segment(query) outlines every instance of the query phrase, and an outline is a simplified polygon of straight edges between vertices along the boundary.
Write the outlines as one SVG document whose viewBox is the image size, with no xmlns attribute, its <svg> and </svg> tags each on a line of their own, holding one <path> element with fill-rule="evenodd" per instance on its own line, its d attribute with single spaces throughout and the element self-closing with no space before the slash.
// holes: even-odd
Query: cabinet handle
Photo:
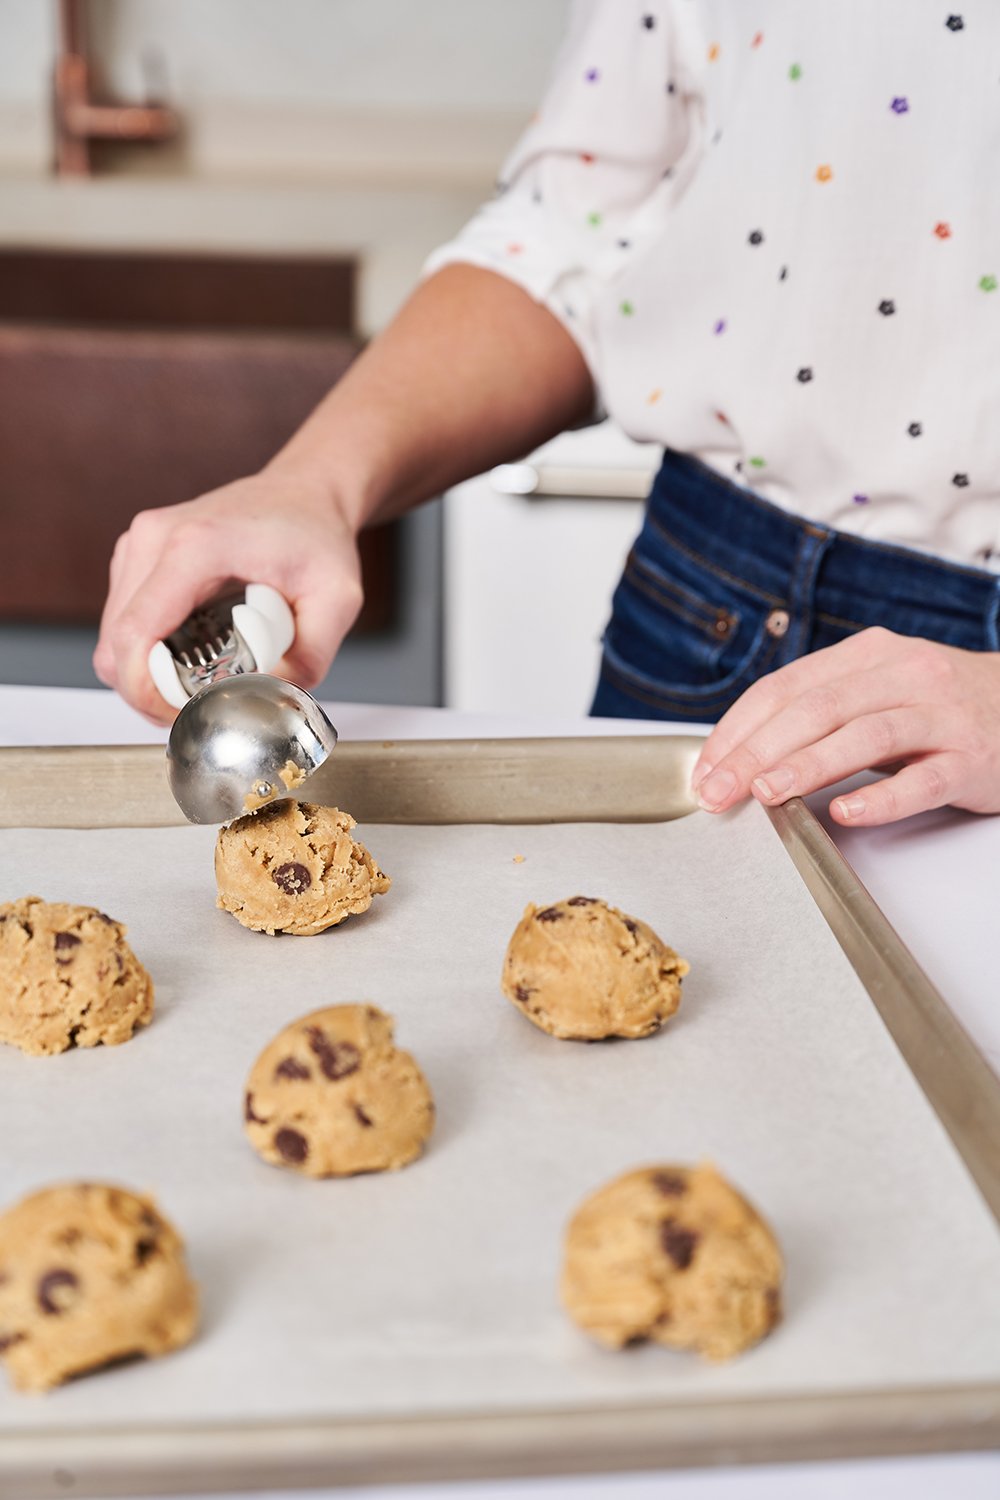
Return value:
<svg viewBox="0 0 1000 1500">
<path fill-rule="evenodd" d="M 644 499 L 649 495 L 656 469 L 622 466 L 577 466 L 523 462 L 495 467 L 489 476 L 494 489 L 501 493 L 522 496 L 535 500 L 560 497 L 618 499 L 627 500 Z"/>
</svg>

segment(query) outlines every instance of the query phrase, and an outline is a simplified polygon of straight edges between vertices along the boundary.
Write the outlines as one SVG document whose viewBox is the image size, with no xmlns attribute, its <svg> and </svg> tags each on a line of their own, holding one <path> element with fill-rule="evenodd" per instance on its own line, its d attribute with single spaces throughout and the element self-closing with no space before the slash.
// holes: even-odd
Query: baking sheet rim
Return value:
<svg viewBox="0 0 1000 1500">
<path fill-rule="evenodd" d="M 0 1481 L 17 1483 L 18 1500 L 40 1500 L 67 1493 L 104 1496 L 211 1489 L 477 1478 L 735 1462 L 762 1462 L 1000 1448 L 1000 1383 L 910 1391 L 902 1388 L 811 1396 L 488 1414 L 162 1428 L 147 1426 L 72 1432 L 51 1428 L 0 1436 Z M 995 1216 L 1000 1220 L 1000 1169 L 988 1149 L 993 1124 L 1000 1126 L 1000 1083 L 806 804 L 795 799 L 768 813 L 779 837 Z M 574 747 L 589 770 L 650 752 L 674 760 L 659 803 L 638 817 L 632 801 L 624 818 L 651 821 L 681 815 L 693 807 L 678 769 L 692 754 L 692 736 L 599 736 L 561 739 L 354 742 L 349 751 L 355 767 L 381 761 L 392 774 L 416 766 L 415 795 L 427 790 L 426 767 L 446 750 L 451 764 L 474 769 L 478 793 L 491 784 L 486 763 L 510 753 L 521 767 L 565 753 L 572 769 Z M 9 747 L 0 753 L 0 826 L 26 826 L 49 810 L 53 779 L 58 774 L 60 798 L 73 800 L 66 776 L 112 765 L 119 776 L 136 767 L 143 782 L 162 755 L 159 747 Z M 479 804 L 475 816 L 427 821 L 489 821 Z M 600 821 L 614 819 L 605 802 Z"/>
<path fill-rule="evenodd" d="M 1000 1384 L 979 1385 L 665 1404 L 411 1418 L 321 1420 L 254 1425 L 226 1424 L 12 1434 L 3 1437 L 0 1479 L 16 1485 L 17 1500 L 47 1500 L 66 1495 L 113 1497 L 187 1492 L 507 1478 L 545 1474 L 577 1474 L 719 1464 L 788 1462 L 984 1450 L 1000 1446 Z M 45 1442 L 44 1460 L 39 1457 L 39 1439 Z"/>
</svg>

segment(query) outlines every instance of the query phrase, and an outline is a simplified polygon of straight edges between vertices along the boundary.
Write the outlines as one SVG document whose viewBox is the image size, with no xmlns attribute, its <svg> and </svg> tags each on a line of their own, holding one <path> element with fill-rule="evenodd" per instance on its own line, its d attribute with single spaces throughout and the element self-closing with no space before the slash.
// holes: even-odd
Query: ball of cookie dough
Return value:
<svg viewBox="0 0 1000 1500">
<path fill-rule="evenodd" d="M 29 896 L 0 906 L 0 1039 L 34 1055 L 51 1055 L 75 1046 L 115 1045 L 128 1040 L 137 1026 L 148 1023 L 153 1013 L 153 984 L 125 940 L 126 927 L 94 908 L 42 901 L 39 897 Z"/>
<path fill-rule="evenodd" d="M 220 829 L 216 845 L 215 862 L 219 907 L 233 914 L 241 924 L 258 932 L 314 935 L 368 909 L 374 896 L 389 890 L 390 880 L 378 868 L 367 849 L 350 835 L 356 820 L 337 809 L 285 799 Z"/>
<path fill-rule="evenodd" d="M 413 1058 L 393 1045 L 393 1020 L 372 1005 L 352 1004 L 319 1009 L 286 1027 L 263 1051 L 248 1077 L 244 1112 L 246 1133 L 262 1159 L 317 1178 L 401 1168 L 419 1156 L 433 1128 L 435 1109 L 429 1086 Z"/>
<path fill-rule="evenodd" d="M 198 1319 L 197 1291 L 185 1265 L 182 1240 L 150 1198 L 100 1183 L 55 1186 L 35 1193 L 0 1216 L 0 1353 L 13 1384 L 23 1391 L 43 1391 L 73 1377 L 128 1357 L 161 1355 L 184 1345 L 192 1338 Z"/>
<path fill-rule="evenodd" d="M 596 1340 L 614 1349 L 644 1338 L 678 1349 L 694 1349 L 713 1362 L 729 1359 L 763 1339 L 779 1319 L 783 1262 L 775 1237 L 753 1207 L 708 1164 L 694 1168 L 666 1165 L 632 1171 L 601 1188 L 582 1204 L 567 1227 L 560 1297 L 572 1319 Z"/>
<path fill-rule="evenodd" d="M 645 923 L 629 917 L 603 901 L 579 895 L 544 908 L 529 905 L 512 936 L 505 957 L 501 985 L 504 994 L 538 1027 L 558 1038 L 596 1040 L 610 1037 L 639 1038 L 655 1032 L 680 1005 L 681 981 L 690 966 Z"/>
</svg>

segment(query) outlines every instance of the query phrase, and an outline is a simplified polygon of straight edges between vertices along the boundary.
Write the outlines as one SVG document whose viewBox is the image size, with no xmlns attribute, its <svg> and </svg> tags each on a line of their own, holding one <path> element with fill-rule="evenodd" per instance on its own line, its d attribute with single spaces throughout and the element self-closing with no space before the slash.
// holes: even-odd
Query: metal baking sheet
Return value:
<svg viewBox="0 0 1000 1500">
<path fill-rule="evenodd" d="M 19 1497 L 64 1492 L 67 1472 L 79 1494 L 558 1469 L 990 1444 L 1000 1437 L 1000 1233 L 979 1192 L 760 808 L 651 823 L 413 824 L 412 771 L 431 818 L 467 777 L 483 817 L 483 770 L 502 750 L 451 746 L 447 784 L 401 745 L 356 750 L 357 806 L 387 805 L 378 780 L 390 759 L 409 823 L 367 824 L 361 831 L 395 885 L 370 913 L 316 939 L 272 939 L 245 931 L 213 906 L 212 830 L 188 828 L 9 829 L 0 835 L 0 900 L 27 892 L 96 904 L 122 918 L 159 991 L 155 1024 L 128 1045 L 38 1060 L 0 1052 L 3 1201 L 53 1179 L 96 1176 L 152 1190 L 186 1236 L 206 1305 L 203 1335 L 180 1355 L 83 1379 L 45 1398 L 0 1395 L 0 1477 Z M 567 1324 L 554 1299 L 562 1227 L 580 1197 L 611 1176 L 643 1161 L 714 1159 L 773 1222 L 788 1256 L 787 1319 L 774 1336 L 745 1359 L 719 1368 L 653 1348 L 608 1355 Z M 239 1126 L 243 1080 L 257 1052 L 284 1022 L 317 1005 L 367 998 L 387 1008 L 432 1081 L 440 1123 L 426 1158 L 401 1173 L 316 1184 L 262 1165 L 248 1149 Z M 525 903 L 581 892 L 600 895 L 648 920 L 693 963 L 681 1013 L 654 1039 L 594 1046 L 556 1042 L 533 1029 L 498 993 L 504 945 Z M 574 789 L 573 752 L 559 757 L 542 740 L 513 747 L 493 812 L 544 807 L 549 783 Z M 613 802 L 616 746 L 620 741 L 580 753 L 577 817 Z M 0 821 L 32 822 L 45 758 L 24 750 L 20 776 L 4 775 Z M 666 786 L 687 748 L 656 742 Z M 851 931 L 866 930 L 855 900 Z"/>
</svg>

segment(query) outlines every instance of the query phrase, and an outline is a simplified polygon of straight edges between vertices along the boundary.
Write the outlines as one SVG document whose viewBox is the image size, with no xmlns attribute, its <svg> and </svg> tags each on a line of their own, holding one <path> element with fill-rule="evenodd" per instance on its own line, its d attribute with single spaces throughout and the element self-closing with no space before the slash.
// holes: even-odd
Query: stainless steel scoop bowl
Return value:
<svg viewBox="0 0 1000 1500">
<path fill-rule="evenodd" d="M 208 683 L 187 702 L 174 721 L 167 748 L 168 774 L 173 796 L 190 822 L 217 825 L 241 816 L 264 803 L 298 791 L 302 782 L 327 759 L 337 742 L 337 732 L 318 703 L 306 691 L 282 679 L 254 671 Z"/>
</svg>

